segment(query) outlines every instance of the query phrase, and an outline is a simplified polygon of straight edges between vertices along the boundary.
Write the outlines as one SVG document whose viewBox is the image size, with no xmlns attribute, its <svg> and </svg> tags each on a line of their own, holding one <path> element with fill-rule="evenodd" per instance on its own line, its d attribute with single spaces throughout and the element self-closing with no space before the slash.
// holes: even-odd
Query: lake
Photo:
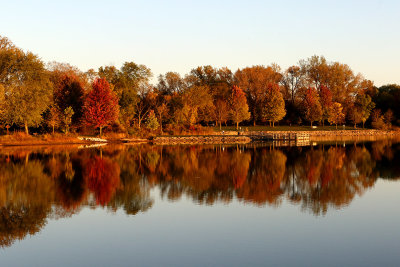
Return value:
<svg viewBox="0 0 400 267">
<path fill-rule="evenodd" d="M 400 266 L 400 144 L 392 139 L 375 142 L 329 142 L 301 147 L 279 147 L 266 143 L 254 143 L 242 145 L 166 146 L 138 145 L 112 145 L 90 148 L 73 146 L 25 147 L 3 147 L 0 151 L 0 266 Z"/>
</svg>

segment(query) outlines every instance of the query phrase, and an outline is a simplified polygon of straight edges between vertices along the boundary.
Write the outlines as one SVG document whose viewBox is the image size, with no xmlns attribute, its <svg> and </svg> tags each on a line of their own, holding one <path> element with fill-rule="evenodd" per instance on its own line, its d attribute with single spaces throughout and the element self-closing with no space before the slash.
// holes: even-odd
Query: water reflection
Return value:
<svg viewBox="0 0 400 267">
<path fill-rule="evenodd" d="M 29 149 L 4 149 L 0 153 L 0 246 L 10 246 L 15 241 L 37 233 L 46 223 L 48 218 L 62 218 L 78 213 L 83 206 L 101 206 L 113 211 L 120 209 L 131 215 L 148 210 L 154 204 L 149 192 L 153 188 L 158 188 L 163 199 L 177 200 L 186 195 L 197 203 L 210 205 L 216 202 L 229 203 L 234 198 L 247 204 L 260 206 L 269 205 L 277 207 L 285 200 L 315 215 L 325 214 L 331 209 L 338 209 L 350 204 L 355 196 L 360 196 L 367 190 L 373 187 L 378 178 L 389 179 L 397 179 L 400 175 L 400 163 L 399 144 L 389 141 L 371 143 L 348 144 L 344 147 L 335 144 L 310 147 L 275 148 L 271 146 L 258 144 L 227 146 L 169 146 L 165 147 L 144 145 L 136 146 L 109 146 L 93 149 L 63 148 Z"/>
</svg>

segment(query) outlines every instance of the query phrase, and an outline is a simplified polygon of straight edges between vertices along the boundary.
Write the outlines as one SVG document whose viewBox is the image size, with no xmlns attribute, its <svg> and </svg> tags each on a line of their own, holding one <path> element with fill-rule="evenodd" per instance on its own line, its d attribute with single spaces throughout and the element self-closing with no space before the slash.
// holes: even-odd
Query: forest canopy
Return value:
<svg viewBox="0 0 400 267">
<path fill-rule="evenodd" d="M 250 66 L 234 71 L 226 67 L 218 68 L 209 65 L 196 67 L 184 75 L 172 71 L 159 75 L 157 84 L 151 84 L 152 72 L 147 66 L 127 61 L 120 68 L 111 65 L 83 71 L 66 63 L 51 62 L 46 64 L 39 56 L 17 47 L 8 38 L 0 36 L 0 103 L 1 125 L 18 129 L 22 129 L 29 134 L 29 127 L 40 133 L 60 131 L 68 132 L 108 131 L 135 134 L 146 132 L 161 133 L 175 129 L 190 130 L 202 126 L 243 125 L 319 125 L 324 126 L 327 122 L 332 125 L 345 124 L 382 129 L 388 129 L 400 123 L 400 85 L 390 84 L 377 88 L 372 81 L 353 71 L 347 64 L 329 61 L 323 56 L 312 56 L 284 69 L 276 64 Z"/>
</svg>

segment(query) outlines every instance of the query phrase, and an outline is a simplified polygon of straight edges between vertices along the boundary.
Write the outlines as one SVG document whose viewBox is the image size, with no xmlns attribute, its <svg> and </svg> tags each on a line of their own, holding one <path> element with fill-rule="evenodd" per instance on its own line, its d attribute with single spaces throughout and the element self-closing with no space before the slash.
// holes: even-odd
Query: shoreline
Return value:
<svg viewBox="0 0 400 267">
<path fill-rule="evenodd" d="M 26 139 L 17 140 L 2 138 L 3 140 L 0 139 L 0 148 L 5 147 L 32 146 L 48 146 L 79 145 L 87 146 L 99 144 L 139 144 L 148 143 L 160 145 L 187 144 L 237 144 L 252 143 L 252 137 L 275 134 L 304 134 L 309 135 L 310 142 L 327 141 L 373 141 L 385 139 L 391 139 L 400 137 L 400 131 L 388 131 L 367 129 L 369 130 L 346 130 L 328 131 L 324 130 L 318 131 L 257 131 L 239 132 L 235 131 L 219 132 L 214 132 L 209 134 L 195 135 L 169 135 L 155 136 L 151 138 L 118 138 L 102 139 L 90 137 L 69 137 L 43 140 L 41 136 L 32 136 Z"/>
</svg>

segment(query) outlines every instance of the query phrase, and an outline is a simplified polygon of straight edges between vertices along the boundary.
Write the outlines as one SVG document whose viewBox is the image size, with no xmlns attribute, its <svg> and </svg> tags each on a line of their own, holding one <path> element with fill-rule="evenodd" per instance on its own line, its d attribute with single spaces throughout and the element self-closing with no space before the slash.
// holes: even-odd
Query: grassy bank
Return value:
<svg viewBox="0 0 400 267">
<path fill-rule="evenodd" d="M 79 136 L 58 134 L 52 135 L 47 134 L 43 135 L 28 135 L 24 133 L 19 132 L 13 134 L 0 136 L 0 145 L 5 146 L 10 146 L 33 145 L 47 145 L 52 144 L 52 145 L 75 144 L 89 144 L 92 142 L 84 141 L 77 138 Z"/>
</svg>

